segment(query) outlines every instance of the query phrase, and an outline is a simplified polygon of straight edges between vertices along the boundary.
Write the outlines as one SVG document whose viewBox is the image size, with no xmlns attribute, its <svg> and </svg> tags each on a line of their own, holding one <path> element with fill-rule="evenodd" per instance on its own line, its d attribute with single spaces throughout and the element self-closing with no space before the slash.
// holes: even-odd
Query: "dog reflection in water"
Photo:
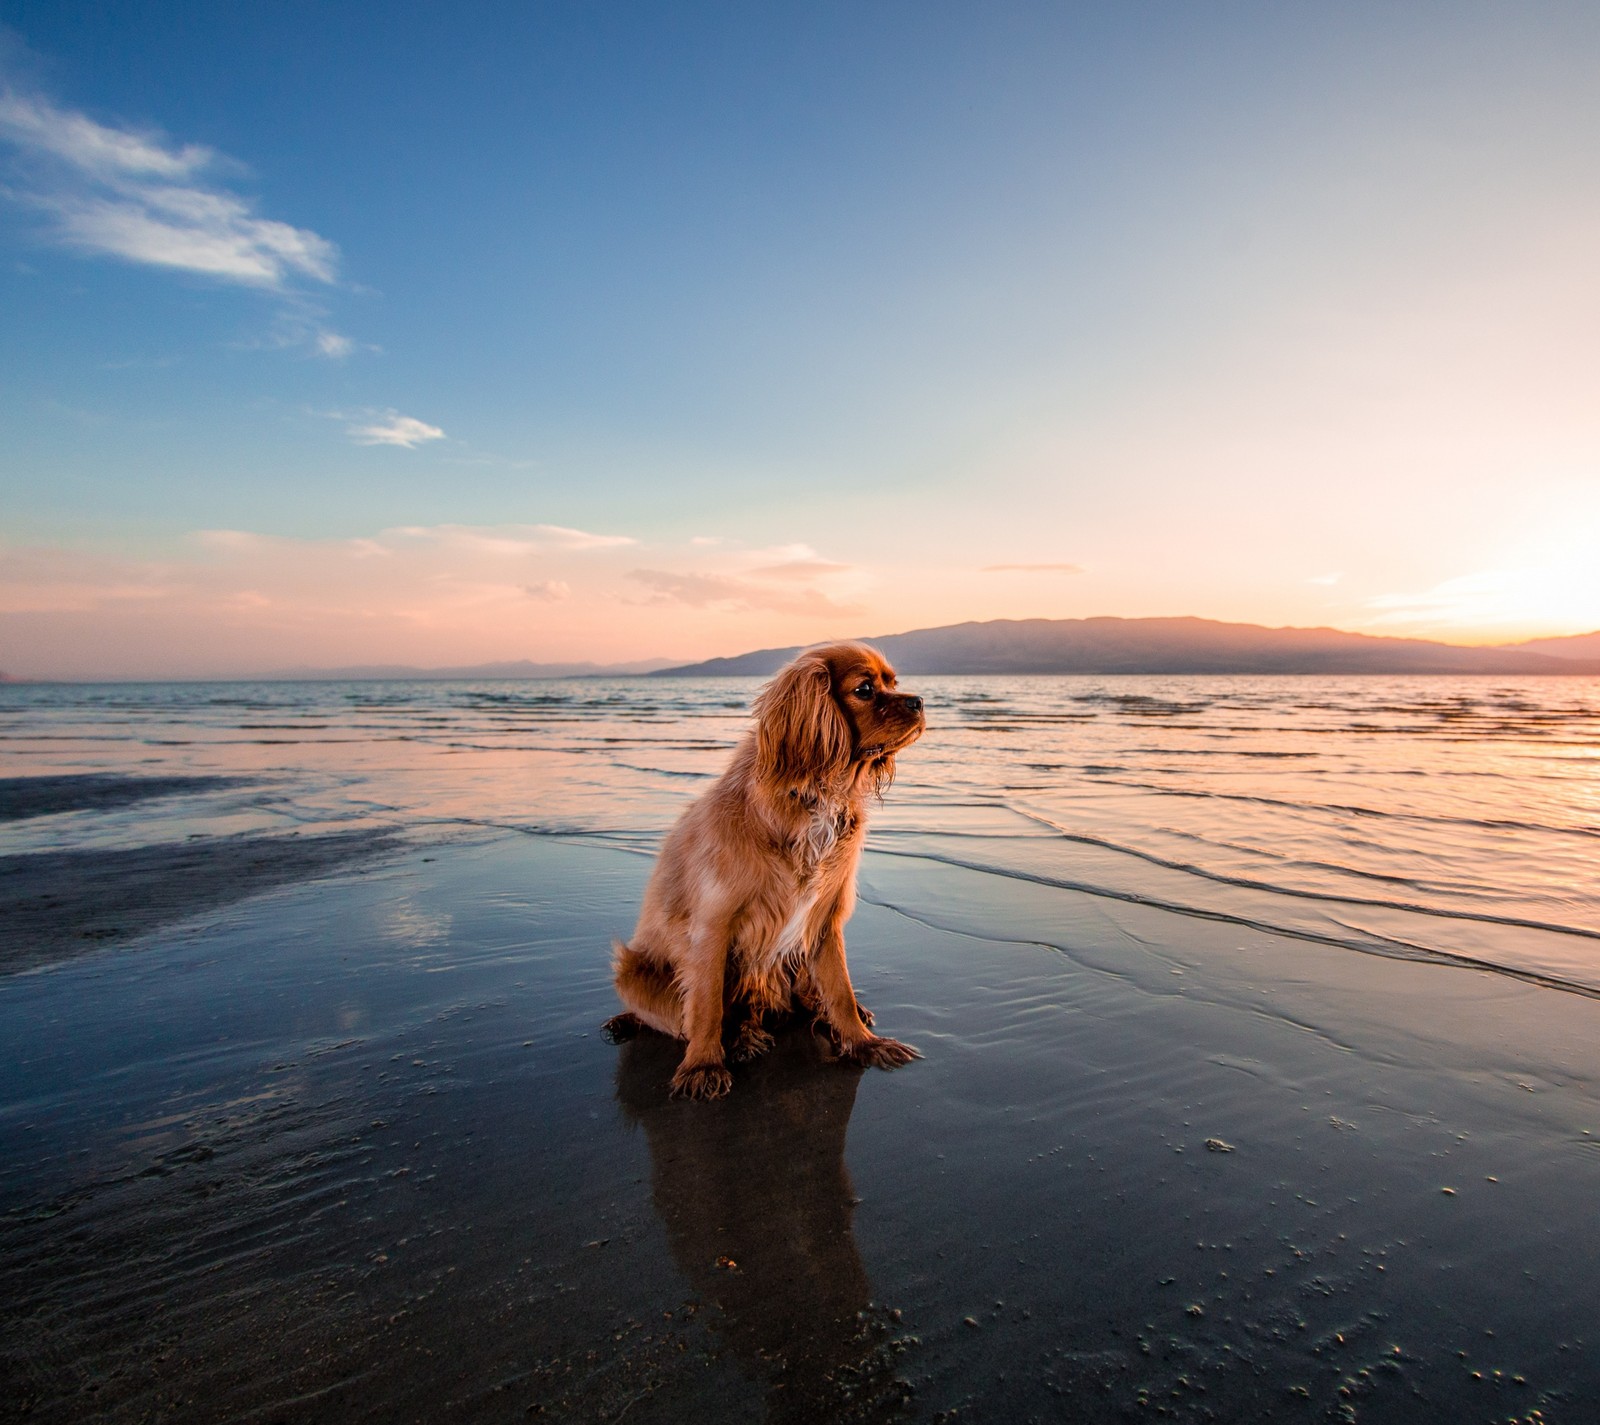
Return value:
<svg viewBox="0 0 1600 1425">
<path fill-rule="evenodd" d="M 663 1036 L 645 1035 L 623 1044 L 616 1073 L 616 1097 L 629 1119 L 645 1128 L 652 1162 L 652 1193 L 675 1260 L 702 1302 L 715 1308 L 708 1320 L 757 1377 L 770 1381 L 769 1419 L 787 1421 L 834 1418 L 845 1401 L 892 1412 L 908 1391 L 890 1367 L 884 1322 L 869 1311 L 870 1286 L 852 1234 L 854 1193 L 844 1160 L 846 1136 L 861 1070 L 837 1067 L 820 1037 L 802 1025 L 779 1029 L 773 1048 L 752 1068 L 742 1089 L 710 1111 L 664 1093 L 681 1049 Z"/>
</svg>

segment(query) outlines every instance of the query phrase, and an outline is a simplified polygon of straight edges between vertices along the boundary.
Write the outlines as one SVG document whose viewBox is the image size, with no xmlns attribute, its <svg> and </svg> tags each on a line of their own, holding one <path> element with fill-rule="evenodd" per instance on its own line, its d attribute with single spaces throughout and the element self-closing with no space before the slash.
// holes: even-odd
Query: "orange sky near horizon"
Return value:
<svg viewBox="0 0 1600 1425">
<path fill-rule="evenodd" d="M 390 664 L 448 666 L 505 660 L 618 662 L 654 658 L 688 661 L 757 649 L 994 618 L 1193 615 L 1273 626 L 1330 626 L 1357 632 L 1485 645 L 1600 629 L 1600 589 L 1582 530 L 1513 547 L 1505 565 L 1390 594 L 1351 594 L 1354 576 L 1335 570 L 1284 579 L 1277 598 L 1267 601 L 1251 575 L 1200 599 L 1184 569 L 1144 567 L 1137 541 L 1084 561 L 1027 559 L 959 566 L 859 562 L 859 550 L 792 545 L 754 548 L 706 537 L 675 547 L 616 533 L 544 526 L 402 528 L 346 540 L 296 540 L 217 531 L 196 535 L 171 557 L 155 561 L 53 551 L 6 555 L 0 565 L 0 601 L 7 608 L 5 672 L 17 677 L 244 676 L 286 668 Z"/>
<path fill-rule="evenodd" d="M 699 658 L 992 618 L 1180 615 L 1488 644 L 1600 630 L 1600 84 L 1600 6 L 1555 0 L 1530 6 L 1018 6 L 1003 19 L 964 7 L 707 7 L 691 4 L 607 19 L 581 7 L 510 7 L 496 24 L 458 16 L 442 45 L 427 7 L 390 6 L 372 27 L 275 7 L 201 7 L 121 19 L 34 6 L 0 41 L 0 671 L 35 678 L 247 676 L 293 666 Z M 286 88 L 271 57 L 293 54 L 300 82 Z"/>
</svg>

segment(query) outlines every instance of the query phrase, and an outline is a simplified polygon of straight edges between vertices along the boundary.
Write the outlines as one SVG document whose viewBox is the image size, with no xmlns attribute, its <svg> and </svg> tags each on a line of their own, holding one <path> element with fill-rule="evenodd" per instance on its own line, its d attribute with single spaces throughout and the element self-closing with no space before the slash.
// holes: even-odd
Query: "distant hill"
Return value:
<svg viewBox="0 0 1600 1425">
<path fill-rule="evenodd" d="M 652 659 L 620 664 L 604 665 L 591 662 L 537 663 L 527 660 L 506 661 L 456 667 L 416 667 L 404 665 L 367 665 L 333 668 L 294 668 L 275 671 L 263 676 L 271 680 L 337 681 L 441 680 L 506 680 L 577 677 L 629 676 L 656 672 L 669 663 L 667 659 Z"/>
<path fill-rule="evenodd" d="M 1526 648 L 1466 647 L 1432 641 L 1371 636 L 1324 628 L 1274 628 L 1189 617 L 1140 619 L 1101 617 L 1063 620 L 1000 620 L 967 623 L 869 638 L 905 674 L 1236 674 L 1305 673 L 1328 674 L 1600 674 L 1600 651 L 1591 658 L 1564 658 Z M 800 650 L 783 647 L 663 669 L 652 676 L 771 676 Z"/>
<path fill-rule="evenodd" d="M 1600 631 L 1585 634 L 1534 640 L 1506 646 L 1506 648 L 1561 658 L 1600 662 Z"/>
</svg>

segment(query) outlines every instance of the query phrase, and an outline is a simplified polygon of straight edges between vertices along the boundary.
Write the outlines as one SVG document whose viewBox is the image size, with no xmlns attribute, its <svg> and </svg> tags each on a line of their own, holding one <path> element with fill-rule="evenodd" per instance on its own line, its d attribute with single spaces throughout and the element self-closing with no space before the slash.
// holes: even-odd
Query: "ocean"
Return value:
<svg viewBox="0 0 1600 1425">
<path fill-rule="evenodd" d="M 928 697 L 929 731 L 900 761 L 896 784 L 872 823 L 872 850 L 1159 907 L 1360 953 L 1459 961 L 1600 993 L 1600 681 L 1586 677 L 908 677 Z M 0 854 L 75 846 L 129 846 L 213 836 L 363 829 L 432 834 L 455 825 L 652 847 L 688 799 L 717 775 L 745 726 L 759 680 L 646 678 L 520 682 L 176 683 L 0 687 L 0 775 L 60 773 L 223 777 L 186 795 L 0 825 Z"/>
<path fill-rule="evenodd" d="M 1600 682 L 1578 678 L 905 678 L 928 699 L 929 725 L 873 819 L 847 938 L 852 981 L 879 1027 L 924 1055 L 890 1074 L 843 1065 L 805 1022 L 789 1023 L 715 1104 L 668 1097 L 682 1045 L 655 1034 L 608 1044 L 610 940 L 630 934 L 660 837 L 746 730 L 755 680 L 39 685 L 0 691 L 0 1421 L 523 1420 L 852 1422 L 1032 1420 L 1562 1424 L 1600 1419 L 1600 1280 L 1586 1247 L 1600 1190 Z"/>
</svg>

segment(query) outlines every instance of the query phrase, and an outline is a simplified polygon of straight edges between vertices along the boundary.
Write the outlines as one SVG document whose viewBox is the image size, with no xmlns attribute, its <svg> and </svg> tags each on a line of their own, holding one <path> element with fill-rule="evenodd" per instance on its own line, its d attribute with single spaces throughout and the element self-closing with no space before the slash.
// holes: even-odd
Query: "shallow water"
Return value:
<svg viewBox="0 0 1600 1425">
<path fill-rule="evenodd" d="M 1600 679 L 1212 677 L 942 678 L 912 680 L 928 698 L 930 731 L 901 761 L 898 785 L 873 824 L 875 846 L 1373 953 L 1452 957 L 1600 991 Z M 255 784 L 138 805 L 0 824 L 0 854 L 59 846 L 121 846 L 182 836 L 382 827 L 494 826 L 650 845 L 722 764 L 744 727 L 756 680 L 631 679 L 492 683 L 163 684 L 0 688 L 0 775 L 54 771 L 249 776 Z"/>
<path fill-rule="evenodd" d="M 184 882 L 165 923 L 98 921 L 77 948 L 0 983 L 0 1420 L 1050 1420 L 1584 1422 L 1600 1412 L 1600 1283 L 1585 1248 L 1600 1190 L 1600 1019 L 1595 962 L 1594 789 L 1584 781 L 1600 692 L 1595 683 L 1345 679 L 927 679 L 932 724 L 874 822 L 849 937 L 852 975 L 883 1027 L 927 1056 L 891 1075 L 833 1065 L 805 1030 L 793 1030 L 716 1105 L 667 1099 L 677 1047 L 653 1037 L 607 1046 L 609 937 L 629 931 L 660 831 L 727 758 L 754 683 L 336 684 L 4 689 L 0 777 L 91 773 L 106 780 L 0 793 L 0 892 L 31 865 L 124 867 Z M 162 785 L 135 801 L 127 774 L 244 779 Z"/>
</svg>

